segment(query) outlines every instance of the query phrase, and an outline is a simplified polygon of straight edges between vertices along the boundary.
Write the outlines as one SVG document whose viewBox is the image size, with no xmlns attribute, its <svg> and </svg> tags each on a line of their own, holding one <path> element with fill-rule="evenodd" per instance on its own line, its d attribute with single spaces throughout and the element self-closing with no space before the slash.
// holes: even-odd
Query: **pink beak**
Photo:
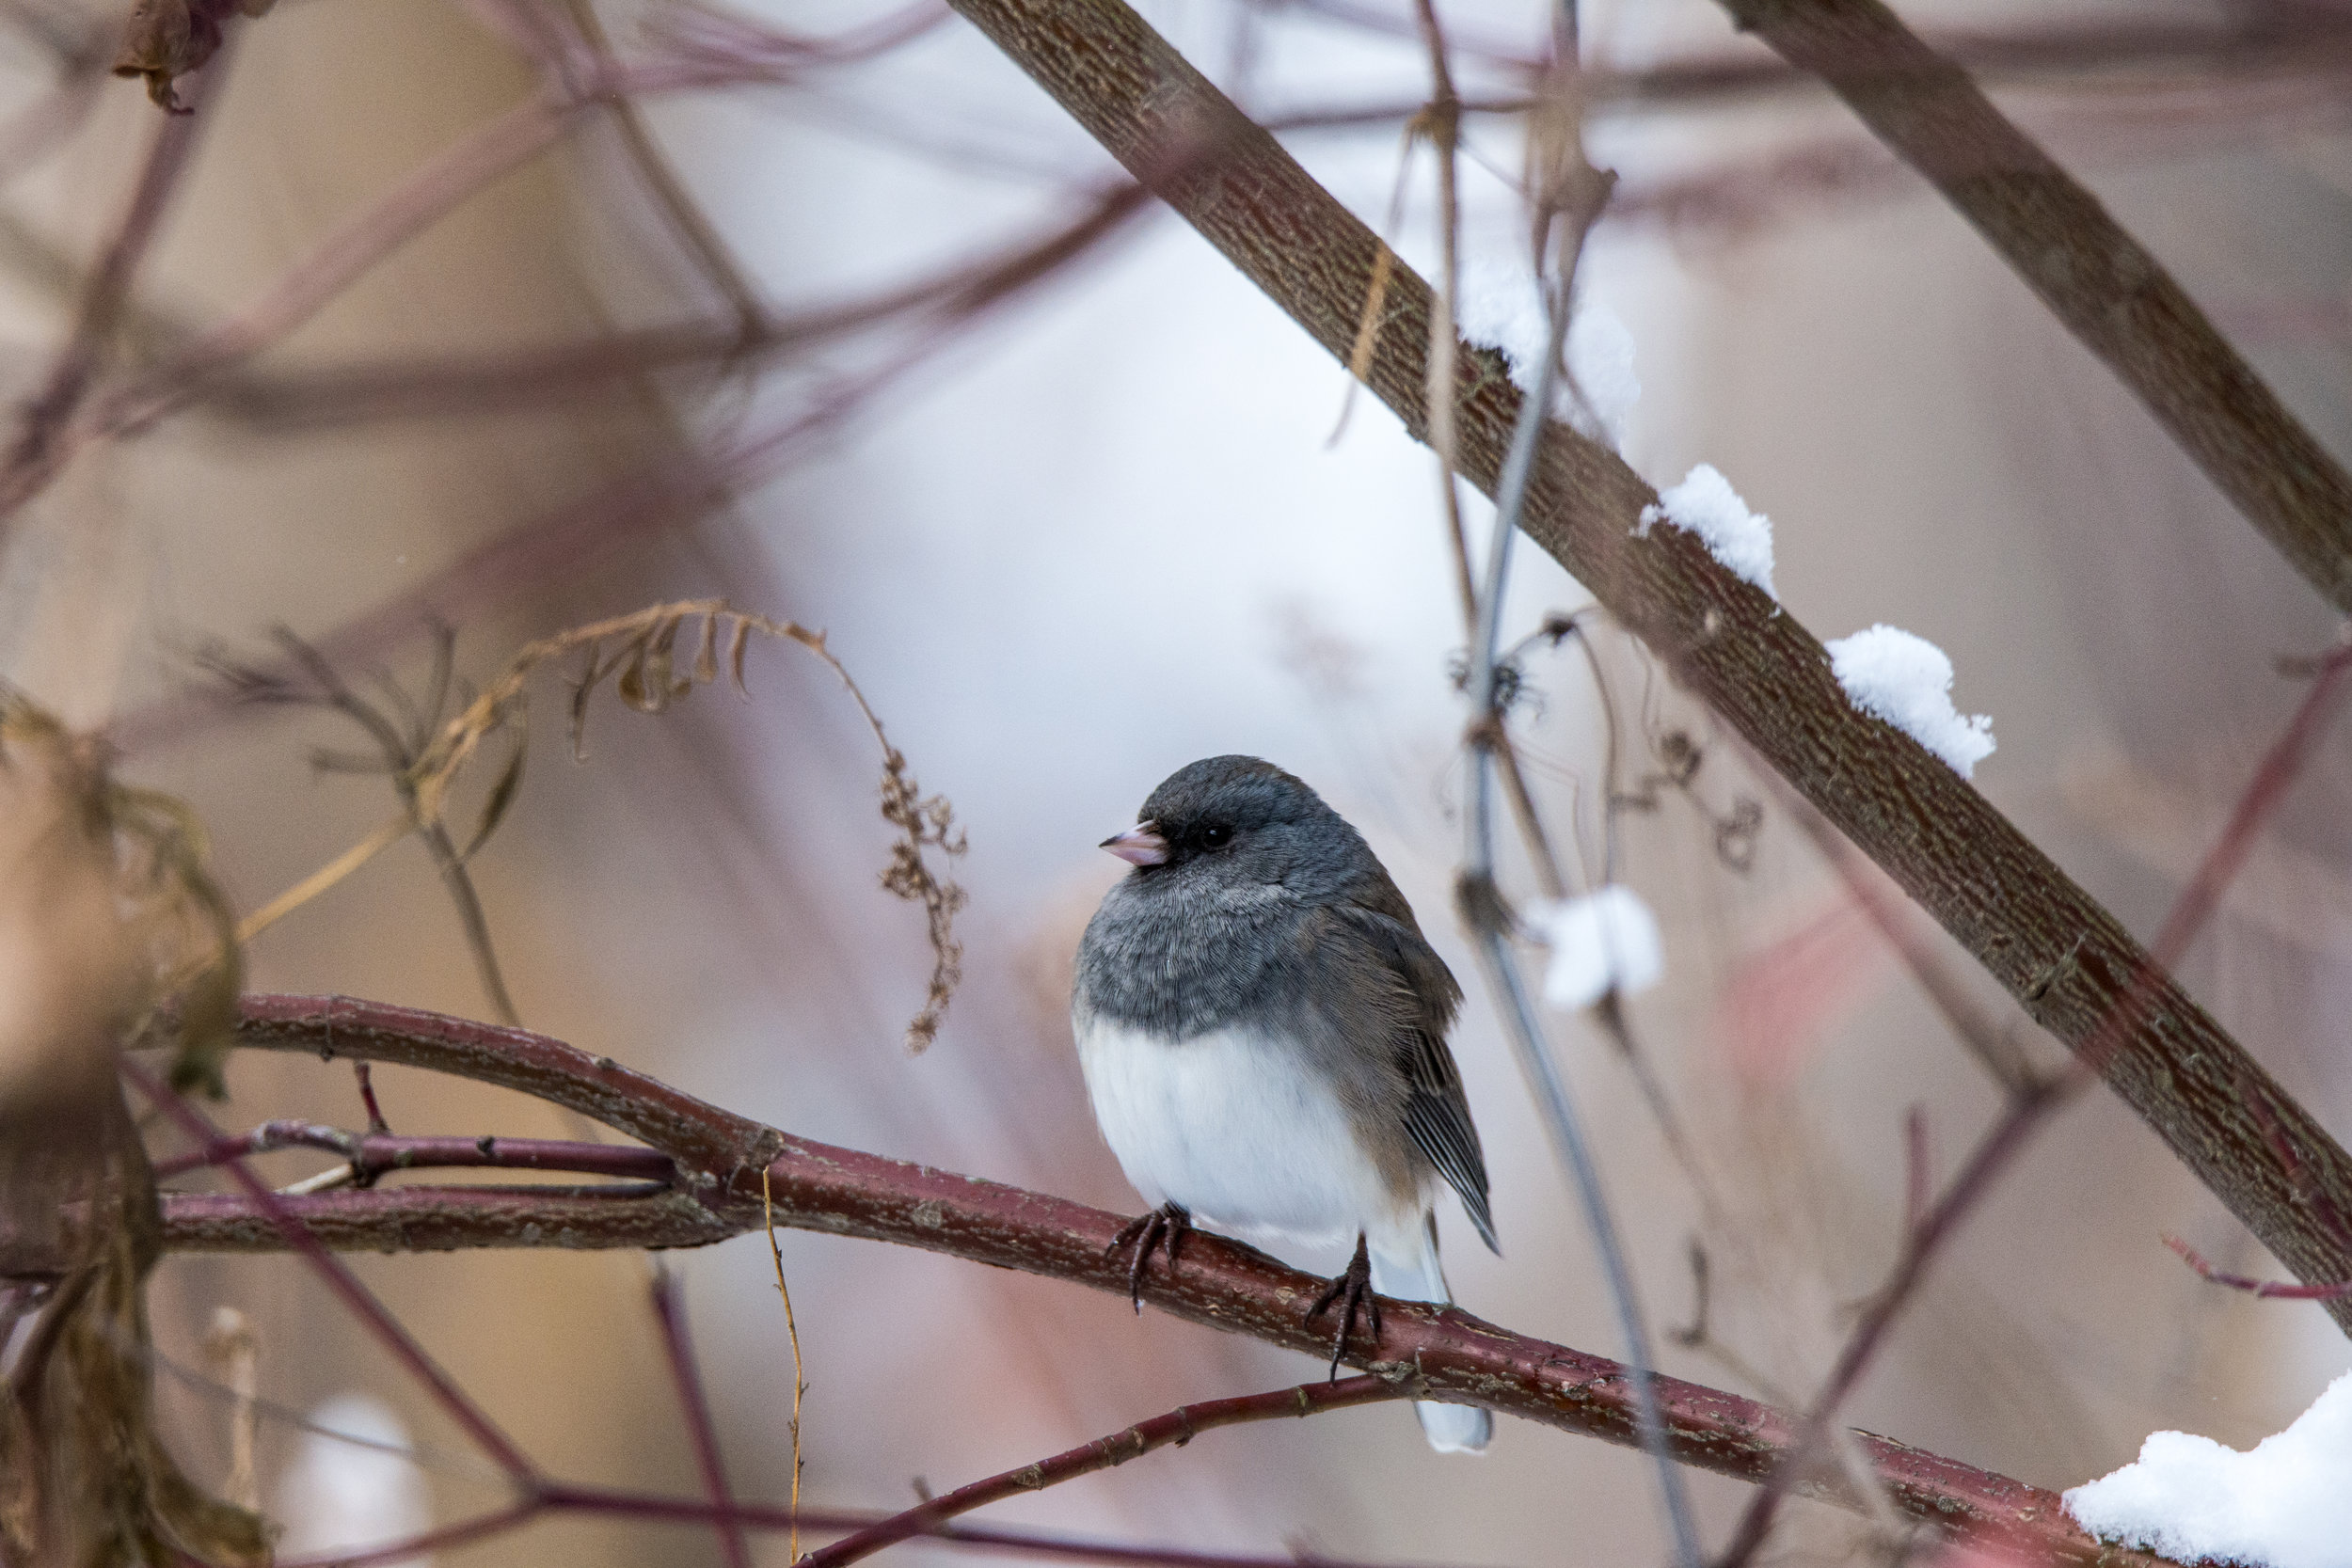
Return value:
<svg viewBox="0 0 2352 1568">
<path fill-rule="evenodd" d="M 1100 847 L 1116 856 L 1137 866 L 1150 866 L 1163 864 L 1168 859 L 1168 846 L 1157 831 L 1156 823 L 1145 822 L 1133 829 L 1104 841 Z"/>
</svg>

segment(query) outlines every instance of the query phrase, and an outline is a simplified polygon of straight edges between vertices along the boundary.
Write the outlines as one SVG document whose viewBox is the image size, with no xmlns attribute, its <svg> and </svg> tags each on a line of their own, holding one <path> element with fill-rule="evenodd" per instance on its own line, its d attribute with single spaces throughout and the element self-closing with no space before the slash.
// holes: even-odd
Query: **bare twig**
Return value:
<svg viewBox="0 0 2352 1568">
<path fill-rule="evenodd" d="M 1454 315 L 1460 286 L 1457 156 L 1462 104 L 1449 66 L 1447 43 L 1432 0 L 1415 0 L 1416 19 L 1430 63 L 1433 94 L 1414 123 L 1429 139 L 1436 157 L 1438 193 L 1438 211 L 1441 261 L 1429 324 L 1429 363 L 1426 400 L 1430 447 L 1438 459 L 1438 483 L 1466 630 L 1475 632 L 1478 608 L 1456 475 L 1453 388 L 1457 338 Z M 1375 319 L 1368 303 L 1367 324 Z"/>
<path fill-rule="evenodd" d="M 792 1357 L 794 1384 L 789 1425 L 790 1457 L 791 1461 L 789 1504 L 792 1521 L 787 1551 L 793 1563 L 801 1560 L 799 1527 L 803 1463 L 802 1415 L 803 1400 L 808 1388 L 797 1323 L 784 1270 L 780 1244 L 776 1236 L 770 1172 L 764 1168 L 761 1174 L 762 1227 L 769 1244 L 778 1292 L 784 1307 L 788 1342 Z"/>
<path fill-rule="evenodd" d="M 672 1162 L 657 1150 L 596 1143 L 483 1136 L 403 1136 L 387 1133 L 354 1133 L 339 1129 L 296 1121 L 272 1121 L 243 1134 L 219 1138 L 195 1152 L 154 1162 L 159 1180 L 276 1149 L 305 1147 L 342 1154 L 365 1186 L 387 1173 L 427 1168 L 476 1168 L 561 1171 L 667 1183 L 675 1175 Z"/>
<path fill-rule="evenodd" d="M 650 1294 L 674 1383 L 679 1394 L 706 1493 L 714 1510 L 714 1527 L 723 1561 L 731 1568 L 750 1568 L 750 1551 L 739 1523 L 731 1517 L 733 1500 L 715 1428 L 694 1357 L 683 1303 L 675 1276 L 658 1258 L 653 1261 Z"/>
<path fill-rule="evenodd" d="M 2162 1239 L 2201 1279 L 2263 1299 L 2322 1301 L 2337 1299 L 2352 1293 L 2352 1281 L 2310 1285 L 2264 1280 L 2221 1270 L 2179 1238 L 2167 1234 Z"/>
<path fill-rule="evenodd" d="M 1412 1392 L 1412 1378 L 1362 1375 L 1342 1380 L 1312 1383 L 1260 1394 L 1188 1404 L 1049 1458 L 970 1484 L 936 1497 L 818 1550 L 803 1560 L 808 1568 L 845 1568 L 897 1542 L 932 1533 L 945 1522 L 982 1506 L 1127 1463 L 1159 1448 L 1187 1444 L 1200 1432 L 1248 1422 L 1301 1418 L 1327 1411 L 1394 1400 Z"/>
<path fill-rule="evenodd" d="M 23 413 L 15 438 L 0 462 L 0 531 L 15 512 L 52 479 L 69 451 L 64 431 L 86 394 L 121 318 L 137 269 L 149 250 L 207 118 L 199 104 L 186 113 L 160 118 L 129 204 L 88 278 L 71 335 Z M 206 99 L 216 95 L 227 56 L 208 75 Z"/>
</svg>

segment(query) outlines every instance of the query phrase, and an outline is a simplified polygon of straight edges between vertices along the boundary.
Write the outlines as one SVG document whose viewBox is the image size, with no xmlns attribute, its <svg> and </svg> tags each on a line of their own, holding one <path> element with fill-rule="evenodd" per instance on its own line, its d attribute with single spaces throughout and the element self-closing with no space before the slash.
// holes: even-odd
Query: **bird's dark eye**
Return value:
<svg viewBox="0 0 2352 1568">
<path fill-rule="evenodd" d="M 1213 849 L 1220 847 L 1230 842 L 1233 835 L 1233 829 L 1229 825 L 1216 824 L 1204 828 L 1200 838 L 1204 847 Z"/>
</svg>

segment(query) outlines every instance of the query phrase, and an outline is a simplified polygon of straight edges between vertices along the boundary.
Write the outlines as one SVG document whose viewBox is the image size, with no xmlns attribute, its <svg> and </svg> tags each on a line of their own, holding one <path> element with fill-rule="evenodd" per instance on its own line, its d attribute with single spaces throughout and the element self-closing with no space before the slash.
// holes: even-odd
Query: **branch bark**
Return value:
<svg viewBox="0 0 2352 1568">
<path fill-rule="evenodd" d="M 2240 512 L 2338 609 L 2352 613 L 2352 477 L 2237 355 L 2164 267 L 2036 142 L 1999 112 L 1963 70 L 1910 31 L 1882 0 L 1721 0 L 1742 31 L 1754 32 L 1791 65 L 1820 77 L 1893 151 L 1943 193 L 2080 341 L 2110 368 Z"/>
<path fill-rule="evenodd" d="M 570 1204 L 573 1245 L 696 1244 L 763 1226 L 762 1169 L 780 1222 L 795 1227 L 903 1244 L 1080 1284 L 1122 1297 L 1129 1289 L 1124 1260 L 1113 1254 L 1122 1217 L 1034 1192 L 804 1140 L 700 1101 L 608 1059 L 519 1030 L 342 998 L 247 996 L 239 1043 L 249 1047 L 389 1063 L 499 1085 L 587 1115 L 669 1155 L 680 1172 L 675 1190 L 660 1195 L 672 1230 L 623 1233 L 597 1227 L 586 1202 L 647 1204 L 627 1212 L 633 1224 L 657 1200 L 639 1198 L 484 1199 L 480 1209 L 456 1201 L 468 1189 L 383 1188 L 278 1199 L 278 1206 L 300 1218 L 373 1212 L 381 1227 L 322 1225 L 317 1235 L 329 1244 L 401 1244 L 407 1236 L 430 1235 L 430 1245 L 512 1245 L 524 1214 Z M 1349 1354 L 1350 1363 L 1387 1381 L 1406 1397 L 1465 1402 L 1631 1448 L 1639 1444 L 1632 1387 L 1619 1363 L 1502 1330 L 1456 1309 L 1386 1302 L 1377 1355 Z M 2032 1561 L 2147 1568 L 2166 1560 L 2101 1544 L 2064 1516 L 2056 1495 L 1869 1433 L 1855 1434 L 1857 1447 L 1905 1517 L 1963 1539 L 2026 1553 Z M 1323 1283 L 1248 1247 L 1205 1232 L 1188 1243 L 1180 1272 L 1151 1271 L 1142 1293 L 1163 1311 L 1321 1358 L 1328 1341 L 1303 1320 Z M 1794 1420 L 1756 1402 L 1668 1377 L 1656 1380 L 1669 1449 L 1679 1462 L 1753 1482 L 1763 1482 L 1781 1463 L 1796 1434 Z M 230 1205 L 245 1201 L 246 1218 L 232 1242 L 238 1251 L 285 1247 L 283 1232 L 250 1208 L 251 1199 L 209 1198 L 201 1226 L 178 1201 L 167 1212 L 166 1245 L 182 1251 L 216 1248 L 230 1236 Z M 1796 1490 L 1829 1502 L 1856 1506 L 1833 1470 L 1806 1476 Z"/>
<path fill-rule="evenodd" d="M 1613 452 L 1555 423 L 1547 440 L 1522 525 L 1812 803 L 1950 931 L 2052 1033 L 2077 1052 L 2095 1037 L 2151 961 L 2125 928 L 1952 770 L 1907 736 L 1847 704 L 1818 640 L 1770 598 L 1719 566 L 1695 538 L 1673 527 L 1631 533 L 1655 491 Z M 1389 278 L 1363 379 L 1418 439 L 1428 439 L 1424 389 L 1431 296 L 1427 284 L 1120 0 L 950 0 L 1112 153 L 1174 208 L 1343 364 L 1348 364 L 1377 258 Z M 2352 1254 L 2316 1215 L 2323 1202 L 2352 1210 L 2352 1160 L 2169 976 L 2158 974 L 2104 1076 L 2212 1191 L 2298 1276 L 2312 1283 L 2352 1277 Z M 1457 469 L 1491 497 L 1521 398 L 1496 353 L 1463 345 L 1457 358 Z M 2273 1126 L 2296 1157 L 2308 1195 L 2266 1135 Z M 2340 1325 L 2352 1326 L 2352 1301 L 2327 1304 Z"/>
</svg>

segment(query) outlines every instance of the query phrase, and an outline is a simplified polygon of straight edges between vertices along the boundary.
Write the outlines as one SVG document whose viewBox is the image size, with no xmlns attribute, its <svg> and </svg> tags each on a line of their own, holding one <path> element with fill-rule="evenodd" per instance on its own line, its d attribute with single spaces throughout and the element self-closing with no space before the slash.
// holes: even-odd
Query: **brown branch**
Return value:
<svg viewBox="0 0 2352 1568">
<path fill-rule="evenodd" d="M 1740 28 L 1757 35 L 1791 64 L 1819 74 L 1895 152 L 1945 194 L 2078 340 L 2116 373 L 2237 509 L 2339 610 L 2352 610 L 2352 473 L 2347 473 L 2232 348 L 2159 262 L 2033 140 L 1997 110 L 1963 71 L 1912 33 L 1881 0 L 1722 0 Z"/>
<path fill-rule="evenodd" d="M 2052 1033 L 2078 1052 L 2093 1038 L 2149 958 L 2119 923 L 1941 761 L 1897 730 L 1858 714 L 1845 700 L 1819 641 L 1769 597 L 1724 570 L 1693 537 L 1669 528 L 1633 538 L 1635 520 L 1656 493 L 1613 453 L 1557 424 L 1550 431 L 1522 526 L 1785 777 L 1945 926 Z M 1377 258 L 1390 254 L 1385 312 L 1363 379 L 1423 439 L 1429 287 L 1132 11 L 1114 0 L 954 0 L 962 12 L 1344 365 Z M 2160 975 L 2105 1069 L 2107 1081 L 2294 1273 L 2310 1281 L 2352 1277 L 2352 1252 L 2313 1216 L 2247 1102 L 2259 1095 L 2274 1108 L 2314 1191 L 2352 1211 L 2352 1160 L 2170 977 Z M 1465 476 L 1492 495 L 1520 400 L 1498 355 L 1465 347 L 1460 357 L 1459 459 Z M 1171 165 L 1168 146 L 1176 135 L 1218 155 Z M 2352 1323 L 2352 1303 L 2328 1303 L 2340 1323 Z"/>
<path fill-rule="evenodd" d="M 1370 1374 L 1185 1405 L 1049 1458 L 968 1484 L 853 1533 L 801 1559 L 803 1568 L 845 1568 L 896 1543 L 936 1532 L 946 1521 L 988 1504 L 1037 1491 L 1129 1462 L 1160 1448 L 1188 1444 L 1199 1432 L 1255 1421 L 1288 1418 L 1399 1399 L 1405 1390 L 1385 1378 Z"/>
<path fill-rule="evenodd" d="M 328 1250 L 389 1253 L 486 1248 L 636 1249 L 702 1245 L 728 1239 L 747 1228 L 731 1218 L 720 1218 L 681 1192 L 638 1185 L 577 1188 L 550 1185 L 527 1187 L 417 1185 L 368 1190 L 339 1190 L 280 1197 L 286 1211 Z M 166 1194 L 161 1197 L 164 1227 L 172 1250 L 198 1252 L 262 1253 L 286 1250 L 287 1241 L 251 1198 L 237 1195 Z"/>
<path fill-rule="evenodd" d="M 906 1245 L 1125 1294 L 1127 1269 L 1109 1248 L 1122 1217 L 1034 1192 L 801 1139 L 705 1103 L 621 1065 L 528 1032 L 347 999 L 247 996 L 238 1037 L 245 1046 L 415 1067 L 506 1087 L 580 1112 L 659 1149 L 679 1164 L 679 1189 L 652 1197 L 539 1198 L 466 1189 L 383 1188 L 275 1200 L 327 1245 L 513 1245 L 521 1223 L 541 1227 L 523 1245 L 693 1244 L 761 1227 L 763 1171 L 781 1224 Z M 1347 1358 L 1413 1398 L 1454 1399 L 1629 1447 L 1638 1444 L 1633 1390 L 1621 1364 L 1497 1328 L 1452 1307 L 1384 1303 L 1384 1333 L 1375 1353 Z M 2055 1495 L 1865 1433 L 1855 1445 L 1903 1515 L 1958 1537 L 2011 1545 L 2047 1563 L 2153 1564 L 2162 1560 L 2104 1547 L 2066 1520 Z M 1321 1358 L 1329 1343 L 1302 1318 L 1322 1282 L 1224 1238 L 1202 1233 L 1187 1247 L 1180 1273 L 1146 1275 L 1142 1294 L 1170 1314 Z M 1795 1438 L 1792 1417 L 1737 1396 L 1662 1376 L 1655 1382 L 1669 1450 L 1679 1462 L 1754 1482 L 1773 1474 Z M 285 1245 L 283 1228 L 254 1212 L 249 1194 L 240 1225 L 233 1198 L 177 1199 L 166 1210 L 166 1245 L 187 1251 L 232 1238 L 241 1251 Z M 1801 1492 L 1852 1507 L 1842 1480 L 1830 1470 L 1803 1477 Z M 631 1240 L 603 1234 L 591 1202 L 636 1227 Z M 643 1206 L 667 1204 L 662 1242 L 646 1243 Z M 572 1235 L 549 1239 L 558 1204 Z M 206 1205 L 200 1230 L 183 1206 Z"/>
</svg>

